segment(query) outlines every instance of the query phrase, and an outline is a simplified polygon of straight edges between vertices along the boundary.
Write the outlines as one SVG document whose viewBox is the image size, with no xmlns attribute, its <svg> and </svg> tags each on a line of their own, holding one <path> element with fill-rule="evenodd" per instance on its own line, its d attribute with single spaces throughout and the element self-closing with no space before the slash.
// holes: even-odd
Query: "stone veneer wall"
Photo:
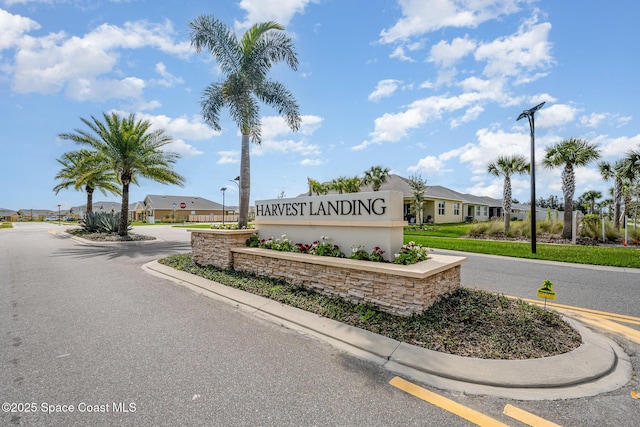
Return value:
<svg viewBox="0 0 640 427">
<path fill-rule="evenodd" d="M 255 234 L 256 229 L 234 230 L 196 229 L 188 229 L 191 234 L 192 258 L 197 263 L 203 265 L 211 265 L 220 268 L 229 269 L 233 269 L 233 254 L 230 248 L 239 247 L 246 247 L 246 241 L 251 235 Z"/>
<path fill-rule="evenodd" d="M 281 278 L 290 283 L 300 285 L 330 296 L 338 296 L 350 302 L 372 304 L 381 310 L 395 315 L 408 316 L 424 311 L 441 297 L 454 291 L 460 287 L 460 265 L 466 258 L 435 255 L 429 260 L 414 266 L 399 266 L 395 264 L 380 264 L 367 261 L 363 261 L 278 252 L 270 250 L 252 248 L 232 249 L 234 269 L 268 277 Z"/>
</svg>

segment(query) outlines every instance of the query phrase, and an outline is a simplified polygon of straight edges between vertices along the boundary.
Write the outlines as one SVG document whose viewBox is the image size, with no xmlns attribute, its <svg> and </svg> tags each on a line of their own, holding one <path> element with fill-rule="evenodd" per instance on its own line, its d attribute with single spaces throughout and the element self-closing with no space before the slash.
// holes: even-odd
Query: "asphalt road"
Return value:
<svg viewBox="0 0 640 427">
<path fill-rule="evenodd" d="M 136 232 L 155 235 L 164 241 L 140 244 L 86 245 L 47 232 L 59 228 L 54 224 L 19 224 L 14 229 L 0 230 L 0 402 L 12 403 L 17 412 L 0 412 L 0 425 L 95 426 L 109 425 L 300 426 L 466 426 L 470 423 L 444 410 L 402 392 L 387 383 L 396 375 L 373 364 L 342 352 L 321 341 L 265 321 L 144 272 L 141 267 L 144 263 L 173 253 L 189 251 L 189 232 L 165 227 L 142 227 Z M 506 293 L 532 295 L 545 277 L 564 284 L 573 301 L 584 301 L 606 311 L 619 307 L 623 313 L 638 316 L 638 286 L 627 285 L 628 278 L 638 280 L 638 275 L 616 271 L 601 277 L 591 270 L 522 265 L 473 257 L 463 268 L 463 282 Z M 521 425 L 502 414 L 505 404 L 512 404 L 565 426 L 635 425 L 640 417 L 640 401 L 630 398 L 630 390 L 639 390 L 637 380 L 622 389 L 596 397 L 561 401 L 523 402 L 430 389 L 509 425 Z M 602 296 L 591 295 L 605 277 L 610 283 Z M 633 367 L 638 370 L 638 346 L 624 346 L 636 354 Z M 563 296 L 565 286 L 560 284 L 556 290 Z"/>
</svg>

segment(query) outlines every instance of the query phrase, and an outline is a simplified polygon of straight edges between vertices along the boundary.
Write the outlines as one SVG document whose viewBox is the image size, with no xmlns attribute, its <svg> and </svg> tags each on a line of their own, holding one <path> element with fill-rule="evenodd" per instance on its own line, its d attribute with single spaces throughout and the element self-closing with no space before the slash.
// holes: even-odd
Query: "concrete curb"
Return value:
<svg viewBox="0 0 640 427">
<path fill-rule="evenodd" d="M 525 400 L 541 400 L 586 397 L 614 390 L 621 387 L 629 381 L 632 370 L 629 358 L 617 344 L 608 338 L 592 331 L 576 321 L 568 319 L 583 337 L 583 345 L 570 353 L 546 358 L 526 360 L 492 360 L 471 358 L 437 352 L 404 343 L 295 308 L 169 267 L 154 261 L 141 267 L 147 272 L 168 279 L 202 294 L 233 305 L 260 317 L 308 334 L 329 342 L 340 349 L 380 365 L 391 371 L 439 388 L 475 394 L 483 394 Z"/>
</svg>

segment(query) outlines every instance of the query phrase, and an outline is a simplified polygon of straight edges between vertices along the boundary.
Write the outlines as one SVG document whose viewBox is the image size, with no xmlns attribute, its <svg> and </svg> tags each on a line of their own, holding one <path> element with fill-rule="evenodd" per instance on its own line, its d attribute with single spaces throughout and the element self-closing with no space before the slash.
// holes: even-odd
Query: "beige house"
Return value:
<svg viewBox="0 0 640 427">
<path fill-rule="evenodd" d="M 427 186 L 424 196 L 424 203 L 422 213 L 422 221 L 425 223 L 453 223 L 462 222 L 475 219 L 482 220 L 489 219 L 484 215 L 485 207 L 488 215 L 488 207 L 484 201 L 473 199 L 467 195 L 459 193 L 442 186 Z M 410 224 L 416 222 L 416 216 L 413 208 L 414 200 L 413 191 L 409 184 L 409 180 L 391 173 L 387 182 L 381 186 L 380 190 L 386 190 L 399 191 L 403 193 L 404 207 L 404 217 Z M 372 191 L 371 187 L 363 187 L 362 191 Z M 480 213 L 476 215 L 476 206 L 480 206 Z"/>
<path fill-rule="evenodd" d="M 223 205 L 200 197 L 184 196 L 152 195 L 147 195 L 141 204 L 144 209 L 145 217 L 148 222 L 154 221 L 177 222 L 238 222 L 238 215 L 234 206 L 225 206 L 223 215 Z"/>
</svg>

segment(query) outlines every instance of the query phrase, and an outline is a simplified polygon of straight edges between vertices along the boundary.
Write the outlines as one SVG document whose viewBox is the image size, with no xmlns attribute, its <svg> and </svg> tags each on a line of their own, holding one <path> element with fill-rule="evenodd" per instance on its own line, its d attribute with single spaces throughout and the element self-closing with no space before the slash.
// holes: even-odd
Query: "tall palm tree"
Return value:
<svg viewBox="0 0 640 427">
<path fill-rule="evenodd" d="M 590 214 L 594 214 L 595 210 L 596 200 L 602 197 L 602 193 L 599 191 L 593 190 L 592 190 L 585 192 L 581 197 L 581 199 L 588 203 L 588 213 Z"/>
<path fill-rule="evenodd" d="M 191 43 L 199 53 L 205 49 L 213 55 L 225 77 L 222 81 L 212 83 L 204 90 L 201 108 L 204 120 L 215 130 L 221 130 L 220 115 L 221 109 L 228 106 L 231 116 L 241 131 L 241 144 L 239 228 L 247 227 L 250 192 L 250 160 L 249 143 L 250 139 L 258 145 L 261 141 L 261 124 L 258 101 L 273 107 L 284 117 L 289 127 L 295 132 L 299 129 L 301 122 L 298 105 L 292 93 L 282 84 L 266 77 L 273 64 L 284 61 L 293 71 L 297 70 L 298 61 L 292 40 L 282 32 L 285 28 L 274 22 L 256 23 L 239 40 L 230 28 L 211 16 L 200 16 L 190 23 L 191 33 Z"/>
<path fill-rule="evenodd" d="M 369 170 L 365 171 L 363 181 L 364 185 L 371 185 L 374 192 L 375 191 L 379 191 L 382 185 L 388 181 L 390 169 L 388 168 L 384 168 L 381 166 L 372 166 Z"/>
<path fill-rule="evenodd" d="M 91 115 L 91 120 L 81 118 L 82 122 L 88 127 L 89 131 L 76 129 L 73 133 L 63 133 L 59 135 L 60 139 L 73 141 L 77 143 L 91 147 L 108 162 L 108 169 L 114 173 L 122 187 L 122 193 L 121 215 L 118 234 L 125 237 L 128 233 L 128 221 L 129 187 L 131 183 L 138 184 L 138 177 L 150 179 L 161 183 L 182 185 L 185 179 L 173 170 L 172 165 L 179 159 L 179 154 L 162 150 L 164 146 L 172 142 L 172 138 L 162 130 L 150 131 L 151 123 L 146 120 L 137 120 L 134 114 L 122 118 L 115 113 L 108 114 L 103 113 L 104 123 Z"/>
<path fill-rule="evenodd" d="M 561 175 L 562 183 L 562 188 L 564 195 L 564 221 L 562 235 L 563 238 L 568 239 L 572 238 L 573 210 L 573 199 L 575 191 L 575 167 L 585 166 L 594 161 L 600 159 L 600 153 L 596 144 L 592 144 L 585 140 L 576 138 L 570 138 L 547 148 L 546 154 L 543 160 L 543 165 L 548 168 L 552 168 L 564 167 Z"/>
<path fill-rule="evenodd" d="M 621 208 L 622 200 L 622 190 L 625 179 L 631 178 L 634 174 L 633 162 L 630 158 L 627 158 L 616 161 L 612 166 L 610 163 L 604 162 L 599 163 L 600 172 L 604 180 L 607 181 L 614 180 L 614 190 L 613 194 L 614 200 L 614 216 L 613 220 L 616 230 L 620 229 Z"/>
<path fill-rule="evenodd" d="M 503 203 L 504 231 L 506 235 L 509 231 L 510 225 L 512 198 L 511 176 L 515 174 L 524 174 L 530 172 L 530 166 L 525 157 L 520 155 L 515 155 L 511 156 L 499 156 L 496 160 L 489 163 L 487 167 L 488 172 L 497 177 L 504 176 L 503 187 Z M 535 206 L 531 208 L 535 209 Z"/>
<path fill-rule="evenodd" d="M 117 180 L 113 171 L 109 170 L 107 160 L 95 151 L 84 149 L 79 149 L 81 150 L 64 153 L 61 158 L 56 160 L 63 166 L 55 177 L 56 180 L 62 180 L 52 189 L 57 195 L 61 190 L 73 187 L 77 190 L 84 190 L 87 194 L 86 213 L 92 212 L 92 205 L 93 193 L 95 189 L 99 190 L 105 195 L 109 192 L 114 194 L 121 195 L 121 191 L 117 185 Z"/>
</svg>

